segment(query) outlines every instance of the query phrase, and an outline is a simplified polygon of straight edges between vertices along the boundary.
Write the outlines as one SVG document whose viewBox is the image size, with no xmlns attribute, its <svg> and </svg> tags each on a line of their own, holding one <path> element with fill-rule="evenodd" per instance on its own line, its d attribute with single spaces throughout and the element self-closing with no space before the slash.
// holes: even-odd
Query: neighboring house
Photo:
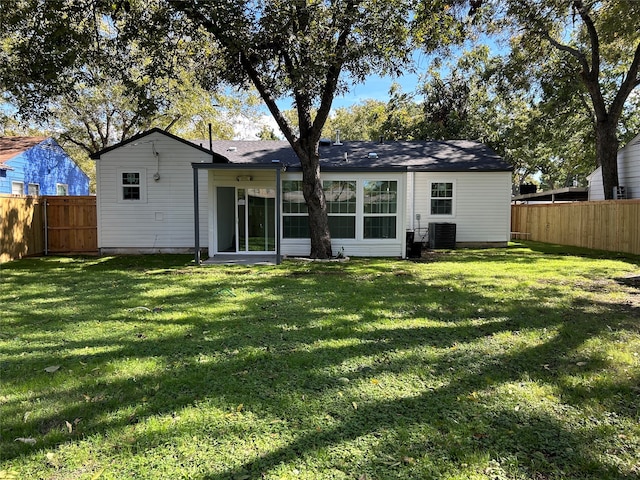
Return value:
<svg viewBox="0 0 640 480">
<path fill-rule="evenodd" d="M 614 193 L 614 198 L 640 199 L 640 135 L 638 135 L 618 151 L 617 159 L 619 184 L 621 188 L 617 189 Z M 604 200 L 604 195 L 601 166 L 599 167 L 588 177 L 589 193 L 589 201 Z"/>
<path fill-rule="evenodd" d="M 283 141 L 213 141 L 213 151 L 156 128 L 91 156 L 97 161 L 98 245 L 102 253 L 141 253 L 191 251 L 202 246 L 213 256 L 268 254 L 305 257 L 310 251 L 306 207 L 302 194 L 302 176 L 299 161 L 288 143 Z M 486 146 L 468 141 L 432 142 L 347 142 L 340 144 L 325 141 L 320 145 L 321 175 L 327 200 L 333 252 L 351 256 L 375 256 L 404 257 L 407 253 L 406 232 L 414 232 L 420 240 L 425 237 L 429 223 L 455 224 L 457 245 L 507 245 L 510 234 L 511 167 Z"/>
<path fill-rule="evenodd" d="M 89 195 L 89 178 L 52 138 L 38 137 L 0 137 L 0 194 L 27 195 L 35 196 L 44 195 Z"/>
</svg>

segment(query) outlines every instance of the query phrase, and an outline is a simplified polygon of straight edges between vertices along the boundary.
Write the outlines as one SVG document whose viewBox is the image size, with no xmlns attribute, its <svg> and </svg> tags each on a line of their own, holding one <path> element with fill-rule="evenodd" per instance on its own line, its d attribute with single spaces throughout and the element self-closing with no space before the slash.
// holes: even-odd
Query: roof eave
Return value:
<svg viewBox="0 0 640 480">
<path fill-rule="evenodd" d="M 93 160 L 100 160 L 101 156 L 114 150 L 135 142 L 145 137 L 154 133 L 159 133 L 195 149 L 212 156 L 212 160 L 221 163 L 229 163 L 228 159 L 222 155 L 188 141 L 180 137 L 156 127 L 150 130 L 137 134 L 130 138 L 92 154 L 89 156 Z"/>
</svg>

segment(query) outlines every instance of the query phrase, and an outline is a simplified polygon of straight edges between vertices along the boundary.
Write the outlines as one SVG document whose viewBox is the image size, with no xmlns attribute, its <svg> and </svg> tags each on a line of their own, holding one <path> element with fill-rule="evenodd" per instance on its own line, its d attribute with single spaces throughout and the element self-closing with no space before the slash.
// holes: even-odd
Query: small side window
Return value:
<svg viewBox="0 0 640 480">
<path fill-rule="evenodd" d="M 430 210 L 432 215 L 453 215 L 453 182 L 431 182 L 431 191 Z"/>
<path fill-rule="evenodd" d="M 141 200 L 141 177 L 140 172 L 123 172 L 121 175 L 122 197 L 123 200 Z"/>
<path fill-rule="evenodd" d="M 12 192 L 11 190 L 12 195 L 17 195 L 21 196 L 24 195 L 24 183 L 22 182 L 12 182 L 11 187 L 12 185 Z"/>
<path fill-rule="evenodd" d="M 68 194 L 68 185 L 66 184 L 62 184 L 58 183 L 57 185 L 56 183 L 56 195 L 61 196 L 67 196 Z"/>
</svg>

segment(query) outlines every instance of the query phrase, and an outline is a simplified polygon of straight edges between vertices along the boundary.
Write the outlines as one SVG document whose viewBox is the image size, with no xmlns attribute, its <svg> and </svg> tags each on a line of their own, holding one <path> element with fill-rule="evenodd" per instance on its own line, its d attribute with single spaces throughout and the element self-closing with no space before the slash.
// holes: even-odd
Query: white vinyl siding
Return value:
<svg viewBox="0 0 640 480">
<path fill-rule="evenodd" d="M 444 173 L 416 172 L 412 174 L 414 198 L 408 198 L 408 202 L 414 206 L 413 214 L 407 220 L 408 225 L 418 233 L 418 238 L 425 234 L 429 223 L 447 222 L 456 224 L 456 242 L 461 243 L 505 243 L 509 241 L 510 216 L 511 172 L 466 172 Z M 453 215 L 435 215 L 431 213 L 431 190 L 433 183 L 453 183 Z"/>
<path fill-rule="evenodd" d="M 640 135 L 619 151 L 617 156 L 619 184 L 625 187 L 628 199 L 636 199 L 640 198 Z M 589 200 L 593 201 L 604 200 L 604 195 L 601 166 L 593 172 L 589 178 Z"/>
<path fill-rule="evenodd" d="M 159 133 L 152 133 L 134 144 L 125 145 L 104 154 L 96 162 L 97 178 L 98 226 L 99 248 L 117 251 L 139 250 L 146 252 L 194 249 L 194 188 L 192 163 L 211 162 L 211 157 L 197 149 Z M 142 172 L 141 183 L 146 187 L 145 202 L 121 200 L 122 172 Z M 200 244 L 206 246 L 208 232 L 207 175 L 205 171 L 199 171 L 200 228 Z M 154 175 L 158 171 L 161 179 L 154 181 Z M 159 157 L 154 156 L 154 150 L 159 153 Z"/>
</svg>

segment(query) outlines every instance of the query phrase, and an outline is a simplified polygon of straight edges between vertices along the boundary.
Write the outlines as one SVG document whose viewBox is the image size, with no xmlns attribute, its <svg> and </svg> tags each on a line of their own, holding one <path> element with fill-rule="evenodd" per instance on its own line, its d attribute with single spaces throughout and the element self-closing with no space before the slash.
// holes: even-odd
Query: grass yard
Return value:
<svg viewBox="0 0 640 480">
<path fill-rule="evenodd" d="M 421 479 L 631 479 L 640 477 L 640 300 L 638 259 L 590 254 L 569 254 L 533 243 L 494 250 L 462 250 L 430 256 L 419 262 L 373 259 L 334 263 L 285 262 L 280 266 L 193 267 L 189 256 L 26 259 L 0 266 L 0 479 Z"/>
</svg>

